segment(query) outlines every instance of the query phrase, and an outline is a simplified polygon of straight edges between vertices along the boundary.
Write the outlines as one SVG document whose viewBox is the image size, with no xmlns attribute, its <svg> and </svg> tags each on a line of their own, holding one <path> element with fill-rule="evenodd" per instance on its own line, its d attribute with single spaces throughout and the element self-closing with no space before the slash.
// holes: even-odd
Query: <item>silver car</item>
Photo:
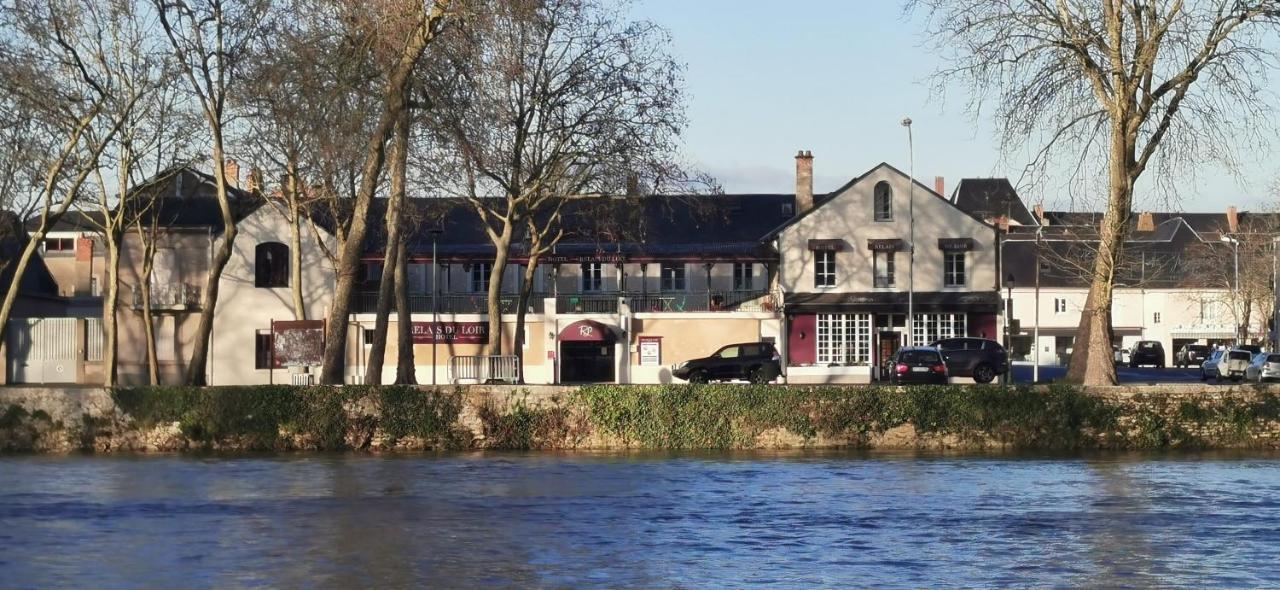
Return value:
<svg viewBox="0 0 1280 590">
<path fill-rule="evenodd" d="M 1255 355 L 1246 371 L 1246 380 L 1260 383 L 1271 380 L 1280 380 L 1280 353 L 1260 353 Z"/>
</svg>

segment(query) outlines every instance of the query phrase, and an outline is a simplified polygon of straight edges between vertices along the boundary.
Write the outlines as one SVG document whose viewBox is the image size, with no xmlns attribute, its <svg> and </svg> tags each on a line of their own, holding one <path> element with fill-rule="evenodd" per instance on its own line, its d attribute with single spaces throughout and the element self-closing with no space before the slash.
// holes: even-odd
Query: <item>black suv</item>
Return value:
<svg viewBox="0 0 1280 590">
<path fill-rule="evenodd" d="M 948 367 L 944 362 L 941 353 L 935 347 L 905 347 L 898 350 L 892 360 L 890 372 L 890 383 L 895 384 L 948 384 Z"/>
<path fill-rule="evenodd" d="M 1193 367 L 1198 367 L 1206 361 L 1211 353 L 1211 349 L 1208 345 L 1196 344 L 1189 344 L 1184 346 L 1175 353 L 1175 366 L 1180 368 Z"/>
<path fill-rule="evenodd" d="M 998 375 L 1006 373 L 1009 368 L 1007 350 L 1000 344 L 992 340 L 977 338 L 951 338 L 937 341 L 930 345 L 941 352 L 951 377 L 972 377 L 976 383 L 990 383 Z"/>
<path fill-rule="evenodd" d="M 1165 352 L 1161 342 L 1157 341 L 1139 341 L 1131 348 L 1130 357 L 1130 366 L 1134 368 L 1144 365 L 1149 365 L 1164 369 L 1166 361 Z"/>
<path fill-rule="evenodd" d="M 708 357 L 689 360 L 676 366 L 672 372 L 675 377 L 694 383 L 706 383 L 710 381 L 749 380 L 753 383 L 769 383 L 781 374 L 780 357 L 773 344 L 765 342 L 726 345 Z"/>
</svg>

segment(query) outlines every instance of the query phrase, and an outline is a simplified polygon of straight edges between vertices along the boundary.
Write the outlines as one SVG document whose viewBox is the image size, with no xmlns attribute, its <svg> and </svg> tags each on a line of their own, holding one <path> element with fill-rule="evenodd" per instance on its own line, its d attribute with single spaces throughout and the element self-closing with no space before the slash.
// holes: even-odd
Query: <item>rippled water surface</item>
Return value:
<svg viewBox="0 0 1280 590">
<path fill-rule="evenodd" d="M 1103 456 L 1035 458 L 841 454 L 795 455 L 465 455 L 380 457 L 344 455 L 217 457 L 0 457 L 0 587 L 571 587 L 906 586 L 910 587 L 1035 586 L 1273 586 L 1280 583 L 1280 455 Z"/>
</svg>

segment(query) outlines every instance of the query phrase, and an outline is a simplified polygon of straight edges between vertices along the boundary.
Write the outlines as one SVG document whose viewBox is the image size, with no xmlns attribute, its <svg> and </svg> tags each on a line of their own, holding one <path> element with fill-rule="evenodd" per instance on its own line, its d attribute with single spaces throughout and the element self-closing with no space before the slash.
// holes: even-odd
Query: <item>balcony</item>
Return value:
<svg viewBox="0 0 1280 590">
<path fill-rule="evenodd" d="M 775 293 L 761 290 L 745 291 L 673 292 L 647 293 L 628 293 L 631 310 L 638 313 L 655 312 L 770 312 L 778 310 L 780 299 Z"/>
<path fill-rule="evenodd" d="M 186 284 L 166 284 L 164 285 L 153 285 L 150 289 L 150 309 L 154 312 L 176 312 L 198 310 L 201 306 L 201 289 L 198 285 Z M 144 308 L 142 290 L 136 286 L 132 286 L 132 308 L 139 311 Z"/>
<path fill-rule="evenodd" d="M 614 292 L 610 293 L 569 294 L 556 296 L 556 314 L 614 314 L 618 313 L 620 297 L 626 297 L 625 293 Z"/>
<path fill-rule="evenodd" d="M 441 314 L 487 314 L 487 293 L 450 293 L 436 295 L 437 312 Z M 354 313 L 373 313 L 377 312 L 378 293 L 374 291 L 357 292 L 353 308 Z M 432 294 L 410 294 L 408 297 L 410 312 L 418 314 L 429 314 L 433 312 Z M 502 314 L 516 314 L 519 296 L 511 294 L 502 296 L 498 303 Z M 527 312 L 533 314 L 542 313 L 545 294 L 533 293 L 529 297 Z M 392 310 L 396 309 L 393 300 Z"/>
</svg>

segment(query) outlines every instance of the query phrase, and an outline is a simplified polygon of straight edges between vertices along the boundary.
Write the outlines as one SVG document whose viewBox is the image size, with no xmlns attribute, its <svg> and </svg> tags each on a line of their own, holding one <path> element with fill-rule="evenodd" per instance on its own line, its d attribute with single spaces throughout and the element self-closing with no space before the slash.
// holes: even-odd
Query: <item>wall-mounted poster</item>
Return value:
<svg viewBox="0 0 1280 590">
<path fill-rule="evenodd" d="M 645 366 L 657 366 L 661 364 L 661 337 L 653 336 L 639 336 L 640 365 Z"/>
</svg>

